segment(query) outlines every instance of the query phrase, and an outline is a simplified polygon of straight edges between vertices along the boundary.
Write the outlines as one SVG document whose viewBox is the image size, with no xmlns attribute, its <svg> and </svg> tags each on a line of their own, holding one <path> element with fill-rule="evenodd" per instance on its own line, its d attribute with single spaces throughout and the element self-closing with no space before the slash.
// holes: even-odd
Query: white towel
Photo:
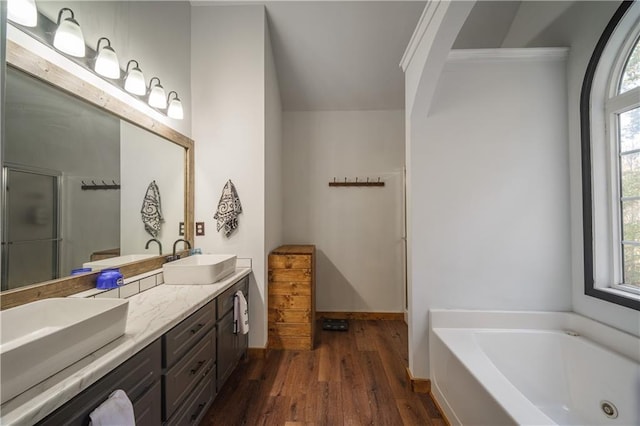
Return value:
<svg viewBox="0 0 640 426">
<path fill-rule="evenodd" d="M 243 292 L 239 290 L 236 293 L 234 299 L 234 333 L 248 334 L 249 330 L 249 323 L 247 302 Z"/>
<path fill-rule="evenodd" d="M 231 180 L 228 180 L 223 189 L 214 218 L 217 220 L 217 229 L 218 233 L 224 226 L 224 232 L 226 237 L 230 237 L 234 230 L 238 228 L 238 215 L 243 212 L 240 200 L 235 187 Z"/>
<path fill-rule="evenodd" d="M 110 394 L 109 398 L 90 413 L 90 426 L 135 426 L 135 419 L 133 406 L 126 393 L 122 390 L 116 390 Z"/>
<path fill-rule="evenodd" d="M 160 231 L 162 223 L 164 220 L 162 215 L 160 193 L 160 192 L 155 180 L 149 184 L 144 197 L 141 210 L 142 220 L 146 231 L 153 237 L 157 237 Z"/>
</svg>

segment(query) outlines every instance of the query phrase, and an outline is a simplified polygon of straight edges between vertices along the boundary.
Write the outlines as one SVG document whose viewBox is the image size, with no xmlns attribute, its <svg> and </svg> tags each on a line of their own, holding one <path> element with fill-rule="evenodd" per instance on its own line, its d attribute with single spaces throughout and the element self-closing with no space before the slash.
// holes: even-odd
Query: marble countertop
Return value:
<svg viewBox="0 0 640 426">
<path fill-rule="evenodd" d="M 127 322 L 124 335 L 98 350 L 0 406 L 0 424 L 5 425 L 34 424 L 48 415 L 142 349 L 157 339 L 177 324 L 213 299 L 230 286 L 251 272 L 251 268 L 237 268 L 234 274 L 217 283 L 208 285 L 160 285 L 129 298 Z"/>
</svg>

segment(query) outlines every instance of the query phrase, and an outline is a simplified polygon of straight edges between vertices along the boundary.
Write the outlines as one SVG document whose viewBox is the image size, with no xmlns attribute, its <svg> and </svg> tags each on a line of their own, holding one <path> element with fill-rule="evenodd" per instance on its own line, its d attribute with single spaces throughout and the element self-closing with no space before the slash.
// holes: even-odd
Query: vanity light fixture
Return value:
<svg viewBox="0 0 640 426">
<path fill-rule="evenodd" d="M 177 92 L 171 90 L 167 98 L 168 105 L 167 114 L 170 118 L 181 120 L 183 119 L 184 115 L 182 104 L 178 96 Z M 171 94 L 175 94 L 175 98 L 171 99 Z"/>
<path fill-rule="evenodd" d="M 94 66 L 96 73 L 105 77 L 113 79 L 117 79 L 120 78 L 120 68 L 118 59 L 116 54 L 112 47 L 109 39 L 105 37 L 102 37 L 98 39 L 96 50 L 97 54 Z M 100 45 L 102 41 L 106 41 L 106 45 L 101 48 Z"/>
<path fill-rule="evenodd" d="M 62 8 L 59 12 L 57 22 L 58 26 L 54 37 L 53 44 L 56 49 L 75 57 L 85 57 L 85 44 L 83 35 L 79 24 L 75 19 L 73 11 L 68 8 Z M 61 21 L 64 11 L 70 12 L 71 16 Z"/>
<path fill-rule="evenodd" d="M 37 16 L 38 14 L 35 0 L 8 0 L 7 7 L 7 16 L 9 20 L 18 24 L 29 27 L 37 27 Z"/>
<path fill-rule="evenodd" d="M 149 90 L 148 104 L 153 107 L 161 109 L 167 108 L 167 98 L 163 87 L 158 77 L 154 77 L 150 79 Z M 157 79 L 157 83 L 154 86 L 153 81 Z"/>
<path fill-rule="evenodd" d="M 140 69 L 137 60 L 130 60 L 127 64 L 126 70 L 126 74 L 124 87 L 127 92 L 138 95 L 143 96 L 146 94 L 146 85 L 143 73 Z M 136 63 L 134 67 L 130 69 L 129 68 L 132 63 Z"/>
</svg>

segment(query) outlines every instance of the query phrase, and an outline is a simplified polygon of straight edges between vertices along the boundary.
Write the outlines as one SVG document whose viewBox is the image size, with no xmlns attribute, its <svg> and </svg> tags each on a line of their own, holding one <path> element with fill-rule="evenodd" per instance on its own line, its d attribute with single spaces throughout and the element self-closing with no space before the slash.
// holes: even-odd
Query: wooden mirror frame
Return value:
<svg viewBox="0 0 640 426">
<path fill-rule="evenodd" d="M 7 38 L 6 43 L 6 66 L 11 66 L 62 90 L 118 117 L 179 145 L 185 149 L 184 210 L 185 234 L 183 238 L 193 243 L 194 231 L 194 141 L 180 133 L 83 80 L 66 70 L 52 63 Z M 5 309 L 41 299 L 55 297 L 65 297 L 83 291 L 95 288 L 95 281 L 99 271 L 91 273 L 52 280 L 2 292 L 0 296 L 0 309 Z M 166 262 L 166 256 L 159 256 L 123 265 L 119 268 L 125 277 L 129 277 L 159 268 Z"/>
</svg>

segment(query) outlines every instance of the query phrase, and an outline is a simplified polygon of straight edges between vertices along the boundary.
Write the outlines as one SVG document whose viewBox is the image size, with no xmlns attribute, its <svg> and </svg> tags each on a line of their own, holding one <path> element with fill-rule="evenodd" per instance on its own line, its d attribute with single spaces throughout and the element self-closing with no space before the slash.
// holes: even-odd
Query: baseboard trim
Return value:
<svg viewBox="0 0 640 426">
<path fill-rule="evenodd" d="M 393 320 L 404 321 L 405 317 L 404 312 L 316 312 L 316 318 L 339 319 L 366 320 Z"/>
<path fill-rule="evenodd" d="M 411 372 L 407 366 L 406 370 L 407 378 L 411 390 L 416 393 L 431 393 L 431 383 L 430 379 L 422 379 L 414 378 L 411 373 Z"/>
<path fill-rule="evenodd" d="M 263 359 L 267 358 L 268 354 L 268 349 L 266 348 L 248 348 L 247 351 L 247 355 L 248 359 Z"/>
<path fill-rule="evenodd" d="M 444 411 L 438 402 L 435 398 L 431 390 L 428 393 L 431 399 L 443 420 L 445 424 L 445 426 L 451 426 L 451 423 L 447 417 Z"/>
</svg>

